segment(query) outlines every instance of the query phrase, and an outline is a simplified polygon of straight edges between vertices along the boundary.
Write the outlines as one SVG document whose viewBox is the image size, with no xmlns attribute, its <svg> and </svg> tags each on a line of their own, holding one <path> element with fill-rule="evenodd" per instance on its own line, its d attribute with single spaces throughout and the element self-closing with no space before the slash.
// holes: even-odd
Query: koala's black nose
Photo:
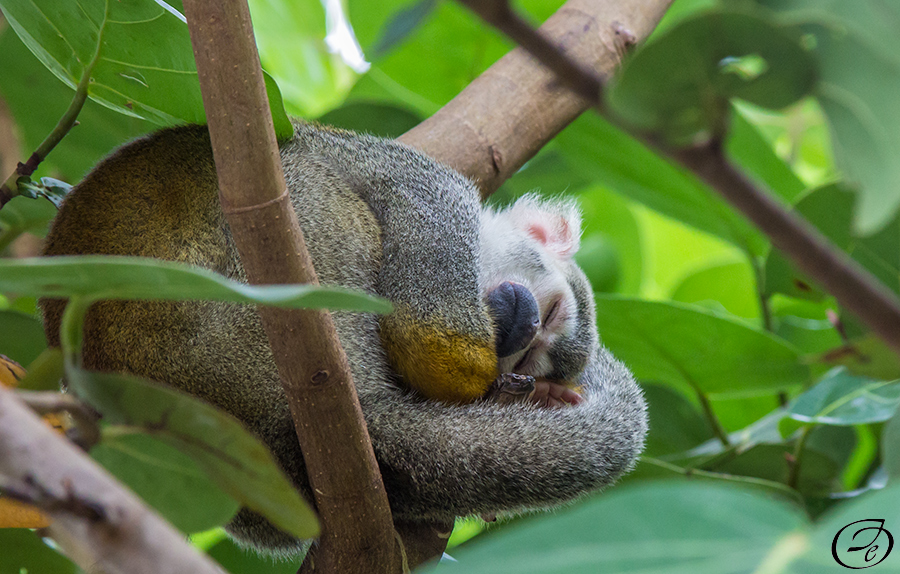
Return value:
<svg viewBox="0 0 900 574">
<path fill-rule="evenodd" d="M 498 356 L 502 358 L 513 354 L 527 347 L 534 338 L 540 326 L 541 321 L 538 303 L 530 291 L 523 285 L 507 281 L 502 283 L 487 294 L 487 303 L 495 325 L 497 337 L 496 346 Z"/>
</svg>

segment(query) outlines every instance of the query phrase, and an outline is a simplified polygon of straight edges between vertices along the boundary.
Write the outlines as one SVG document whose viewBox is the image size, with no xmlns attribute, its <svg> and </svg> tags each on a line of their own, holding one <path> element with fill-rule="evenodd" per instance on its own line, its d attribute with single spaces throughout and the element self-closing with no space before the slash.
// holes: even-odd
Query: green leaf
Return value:
<svg viewBox="0 0 900 574">
<path fill-rule="evenodd" d="M 614 193 L 596 186 L 591 186 L 584 189 L 577 197 L 582 209 L 584 240 L 581 249 L 576 256 L 577 261 L 587 274 L 596 290 L 601 290 L 605 285 L 621 293 L 636 294 L 640 292 L 644 269 L 644 255 L 642 245 L 642 232 L 629 201 Z M 615 260 L 611 261 L 609 251 L 604 250 L 599 253 L 603 258 L 595 261 L 590 258 L 584 241 L 590 241 L 592 237 L 599 237 L 600 241 L 615 249 Z M 617 279 L 614 284 L 612 278 Z"/>
<path fill-rule="evenodd" d="M 777 155 L 768 141 L 763 137 L 758 128 L 749 121 L 742 111 L 748 108 L 747 104 L 743 103 L 734 109 L 726 142 L 727 153 L 747 172 L 752 175 L 785 201 L 793 201 L 806 187 L 790 166 Z"/>
<path fill-rule="evenodd" d="M 65 256 L 61 257 L 9 260 L 0 260 L 0 290 L 25 291 L 48 297 L 63 297 L 82 295 L 102 299 L 193 300 L 210 300 L 270 305 L 292 308 L 330 308 L 372 312 L 390 312 L 390 304 L 380 298 L 343 288 L 302 285 L 278 285 L 252 286 L 231 280 L 206 269 L 173 262 L 147 258 L 100 256 Z"/>
<path fill-rule="evenodd" d="M 729 98 L 740 98 L 765 108 L 783 108 L 810 93 L 816 81 L 815 62 L 801 45 L 800 34 L 777 25 L 774 21 L 745 13 L 721 9 L 688 18 L 659 34 L 625 62 L 619 74 L 612 80 L 606 93 L 607 101 L 613 112 L 638 129 L 662 133 L 674 141 L 687 142 L 700 132 L 717 133 L 724 124 Z"/>
<path fill-rule="evenodd" d="M 829 312 L 833 312 L 835 306 L 828 301 L 815 302 L 776 295 L 768 299 L 776 334 L 788 341 L 806 354 L 821 354 L 842 344 L 842 337 L 829 318 Z"/>
<path fill-rule="evenodd" d="M 10 529 L 0 529 L 0 574 L 75 574 L 81 571 L 73 563 L 45 544 L 35 532 L 27 529 L 12 528 Z"/>
<path fill-rule="evenodd" d="M 885 421 L 892 417 L 900 401 L 900 380 L 886 381 L 878 381 L 850 374 L 843 367 L 831 371 L 813 387 L 795 399 L 789 409 L 790 416 L 796 420 L 807 423 L 834 425 L 851 425 Z"/>
<path fill-rule="evenodd" d="M 801 363 L 796 350 L 782 340 L 768 333 L 754 329 L 741 322 L 725 318 L 685 305 L 597 295 L 597 323 L 603 343 L 632 369 L 640 380 L 686 385 L 710 394 L 743 395 L 780 390 L 807 382 L 810 376 L 808 367 Z"/>
<path fill-rule="evenodd" d="M 57 210 L 52 203 L 44 199 L 33 199 L 19 196 L 11 199 L 0 211 L 0 228 L 5 233 L 12 233 L 16 235 L 27 232 L 42 236 L 46 235 L 49 222 L 55 217 Z"/>
<path fill-rule="evenodd" d="M 310 538 L 318 533 L 317 521 L 309 506 L 300 496 L 266 447 L 234 418 L 196 398 L 150 381 L 127 375 L 96 373 L 72 369 L 67 374 L 70 386 L 77 395 L 100 412 L 110 424 L 131 426 L 176 448 L 193 459 L 220 488 L 240 503 L 264 515 L 278 528 L 299 538 Z"/>
<path fill-rule="evenodd" d="M 512 44 L 461 6 L 452 2 L 440 2 L 427 20 L 383 57 L 374 62 L 368 73 L 359 80 L 350 93 L 350 100 L 383 101 L 399 104 L 424 116 L 431 115 L 442 105 L 454 97 L 494 61 L 506 53 Z M 361 44 L 367 54 L 371 53 L 388 21 L 401 9 L 407 8 L 414 0 L 393 0 L 381 2 L 354 0 L 348 3 L 348 13 Z"/>
<path fill-rule="evenodd" d="M 683 574 L 721 574 L 727 572 L 752 572 L 770 553 L 775 546 L 804 528 L 805 518 L 797 509 L 754 492 L 720 485 L 669 481 L 621 488 L 568 510 L 537 520 L 524 521 L 460 549 L 457 556 L 460 564 L 441 564 L 425 572 L 508 573 L 577 574 L 581 573 L 616 572 Z"/>
<path fill-rule="evenodd" d="M 60 3 L 53 0 L 1 0 L 0 7 L 11 26 L 27 46 L 50 71 L 71 88 L 75 88 L 92 61 L 96 60 L 88 90 L 89 96 L 98 103 L 123 113 L 166 125 L 182 120 L 193 123 L 205 123 L 205 117 L 188 29 L 182 14 L 162 1 L 130 0 L 100 2 Z M 285 125 L 286 118 L 277 88 L 272 84 L 267 87 L 278 136 L 287 137 L 291 132 Z"/>
<path fill-rule="evenodd" d="M 91 450 L 91 456 L 105 468 L 155 509 L 171 523 L 185 533 L 198 532 L 222 525 L 240 509 L 238 503 L 224 492 L 202 471 L 197 463 L 174 447 L 145 434 L 121 434 L 114 432 L 119 429 L 114 426 L 106 428 L 104 439 Z"/>
<path fill-rule="evenodd" d="M 756 283 L 752 268 L 745 260 L 740 262 L 712 264 L 695 271 L 684 278 L 672 292 L 671 299 L 678 302 L 700 304 L 707 306 L 714 310 L 723 309 L 736 316 L 749 319 L 759 318 L 759 301 L 754 288 Z"/>
<path fill-rule="evenodd" d="M 10 310 L 0 310 L 0 353 L 9 357 L 22 365 L 27 365 L 36 359 L 47 347 L 47 340 L 40 321 L 34 317 Z"/>
<path fill-rule="evenodd" d="M 884 427 L 882 432 L 881 451 L 882 461 L 885 469 L 893 481 L 900 481 L 900 415 L 895 414 Z"/>
<path fill-rule="evenodd" d="M 778 12 L 784 20 L 812 39 L 812 55 L 816 58 L 821 77 L 817 91 L 817 97 L 830 123 L 836 159 L 839 166 L 858 187 L 859 193 L 853 220 L 855 230 L 865 235 L 875 232 L 892 220 L 900 206 L 900 165 L 896 160 L 900 142 L 900 114 L 895 103 L 900 84 L 900 9 L 895 3 L 869 0 L 833 0 L 823 4 L 815 0 L 765 0 L 761 3 Z"/>
<path fill-rule="evenodd" d="M 613 292 L 617 290 L 621 276 L 621 268 L 620 259 L 616 247 L 612 241 L 602 234 L 594 234 L 581 239 L 580 246 L 575 258 L 577 263 L 585 273 L 589 280 L 594 292 Z"/>
<path fill-rule="evenodd" d="M 274 79 L 263 69 L 263 77 L 272 116 L 274 133 L 278 141 L 285 141 L 289 140 L 293 137 L 294 131 L 293 126 L 284 108 L 284 104 L 280 90 Z"/>
<path fill-rule="evenodd" d="M 59 81 L 27 48 L 12 29 L 6 27 L 0 34 L 0 92 L 15 120 L 20 137 L 22 162 L 30 155 L 53 129 L 71 102 L 73 90 Z M 73 128 L 40 166 L 36 176 L 51 175 L 73 182 L 77 180 L 113 148 L 155 127 L 152 123 L 115 112 L 89 99 L 78 116 L 78 125 Z M 48 222 L 57 211 L 47 202 L 30 202 L 41 206 Z M 0 214 L 5 214 L 13 202 L 4 206 Z M 41 228 L 43 236 L 47 229 Z"/>
<path fill-rule="evenodd" d="M 688 401 L 683 394 L 663 385 L 653 384 L 643 384 L 642 388 L 648 405 L 648 415 L 652 423 L 647 437 L 644 456 L 659 456 L 683 452 L 712 438 L 712 430 L 697 408 Z"/>
<path fill-rule="evenodd" d="M 767 242 L 749 223 L 736 213 L 721 199 L 685 170 L 669 163 L 634 139 L 595 114 L 584 114 L 564 130 L 556 140 L 571 166 L 582 174 L 663 214 L 721 238 L 739 247 L 746 252 L 759 255 L 765 252 Z"/>
<path fill-rule="evenodd" d="M 888 536 L 881 531 L 876 543 L 875 531 L 862 532 L 854 538 L 858 529 L 879 524 L 870 522 L 842 530 L 846 526 L 861 520 L 876 519 L 884 519 L 884 527 L 896 534 L 896 525 L 900 524 L 900 487 L 893 485 L 878 491 L 873 491 L 839 506 L 822 520 L 817 523 L 808 540 L 808 550 L 792 567 L 790 572 L 801 574 L 836 574 L 849 572 L 847 568 L 836 563 L 831 552 L 833 543 L 838 556 L 849 566 L 860 568 L 871 566 L 884 556 L 888 548 Z M 887 574 L 895 574 L 900 571 L 896 555 L 892 553 L 885 561 L 871 571 Z M 852 546 L 866 546 L 873 541 L 878 548 L 869 554 L 869 548 L 854 552 L 846 551 Z"/>
<path fill-rule="evenodd" d="M 87 66 L 99 51 L 99 58 L 93 71 L 89 94 L 95 101 L 129 115 L 136 115 L 160 124 L 170 124 L 179 119 L 202 124 L 205 119 L 187 26 L 180 13 L 166 9 L 162 3 L 133 0 L 114 2 L 59 3 L 52 0 L 2 0 L 3 12 L 12 27 L 29 48 L 59 79 L 72 88 L 78 84 Z"/>
<path fill-rule="evenodd" d="M 417 0 L 411 4 L 398 10 L 385 25 L 377 41 L 370 51 L 374 59 L 378 59 L 404 40 L 431 15 L 437 5 L 437 0 Z"/>
<path fill-rule="evenodd" d="M 249 549 L 242 549 L 229 538 L 225 537 L 208 550 L 207 554 L 231 573 L 264 574 L 294 574 L 300 570 L 300 559 L 288 560 L 280 559 L 276 561 L 267 556 L 262 556 Z"/>
<path fill-rule="evenodd" d="M 26 369 L 27 373 L 17 388 L 21 390 L 46 391 L 59 391 L 64 372 L 64 362 L 61 348 L 46 348 L 35 360 L 28 364 Z"/>
<path fill-rule="evenodd" d="M 410 130 L 421 122 L 422 117 L 413 112 L 398 106 L 373 102 L 356 102 L 346 104 L 319 117 L 316 121 L 323 124 L 387 138 L 395 138 Z"/>
<path fill-rule="evenodd" d="M 352 30 L 338 30 L 338 13 L 328 14 L 331 21 L 326 28 L 325 3 L 315 0 L 251 0 L 249 4 L 253 21 L 254 33 L 262 64 L 271 77 L 267 79 L 271 107 L 282 115 L 284 109 L 279 95 L 277 104 L 273 100 L 270 86 L 278 85 L 292 114 L 304 117 L 314 117 L 340 103 L 358 76 L 344 61 L 339 51 L 347 48 L 353 40 Z M 328 35 L 341 37 L 341 44 L 328 43 Z M 275 120 L 276 129 L 279 139 L 285 139 L 285 134 L 278 132 L 279 122 Z M 362 61 L 355 64 L 362 69 Z"/>
</svg>

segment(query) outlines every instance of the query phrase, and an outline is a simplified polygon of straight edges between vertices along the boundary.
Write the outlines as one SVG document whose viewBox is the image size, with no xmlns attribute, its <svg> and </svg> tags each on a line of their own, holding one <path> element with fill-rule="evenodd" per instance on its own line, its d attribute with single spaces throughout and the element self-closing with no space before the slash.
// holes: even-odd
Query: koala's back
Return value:
<svg viewBox="0 0 900 574">
<path fill-rule="evenodd" d="M 312 501 L 293 424 L 258 313 L 253 306 L 214 302 L 104 301 L 93 306 L 85 321 L 84 363 L 88 369 L 131 373 L 169 384 L 203 398 L 236 416 L 265 440 L 287 472 Z M 207 129 L 199 125 L 166 129 L 124 146 L 98 165 L 67 197 L 48 236 L 46 255 L 95 254 L 134 255 L 184 262 L 205 267 L 237 280 L 246 278 L 218 200 L 218 188 Z M 308 127 L 282 148 L 286 181 L 321 284 L 338 284 L 374 293 L 381 252 L 380 231 L 370 208 L 344 183 L 331 158 L 303 152 L 316 131 Z M 379 342 L 376 317 L 366 313 L 334 313 L 336 326 L 357 386 L 384 384 L 389 369 Z M 297 550 L 297 541 L 279 533 L 259 517 L 243 510 L 231 528 L 237 536 L 253 541 L 269 540 L 269 545 L 289 552 Z M 65 301 L 44 299 L 41 303 L 50 345 L 59 345 L 58 331 Z"/>
</svg>

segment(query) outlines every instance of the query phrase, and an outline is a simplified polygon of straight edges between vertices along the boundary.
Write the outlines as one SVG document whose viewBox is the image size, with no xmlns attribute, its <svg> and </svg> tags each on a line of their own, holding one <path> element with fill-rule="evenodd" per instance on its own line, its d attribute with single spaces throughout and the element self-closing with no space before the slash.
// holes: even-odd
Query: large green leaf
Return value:
<svg viewBox="0 0 900 574">
<path fill-rule="evenodd" d="M 261 555 L 251 550 L 239 547 L 231 538 L 224 537 L 207 550 L 207 554 L 231 573 L 236 574 L 240 573 L 253 574 L 294 574 L 299 571 L 301 559 L 290 560 L 280 559 L 275 561 L 270 557 Z"/>
<path fill-rule="evenodd" d="M 735 316 L 754 320 L 760 316 L 759 301 L 755 288 L 756 281 L 751 266 L 744 261 L 729 263 L 714 263 L 697 270 L 683 278 L 671 294 L 672 301 L 697 304 L 714 309 L 723 309 Z"/>
<path fill-rule="evenodd" d="M 888 535 L 883 532 L 876 538 L 874 529 L 860 532 L 861 528 L 879 526 L 871 519 L 884 520 L 883 526 L 895 535 L 900 521 L 900 486 L 890 486 L 882 490 L 871 492 L 852 501 L 838 506 L 817 523 L 808 540 L 808 551 L 788 569 L 781 570 L 798 574 L 844 574 L 851 570 L 836 563 L 832 553 L 832 548 L 848 567 L 863 568 L 872 566 L 882 558 L 889 549 Z M 900 561 L 895 547 L 886 560 L 869 571 L 874 573 L 893 574 L 900 572 Z M 849 525 L 862 520 L 867 521 L 844 529 Z M 849 552 L 851 547 L 863 547 L 859 550 Z"/>
<path fill-rule="evenodd" d="M 864 234 L 872 233 L 891 221 L 900 206 L 900 164 L 896 160 L 900 146 L 900 112 L 895 103 L 900 86 L 900 4 L 876 0 L 832 0 L 826 3 L 815 0 L 758 0 L 763 4 L 781 13 L 784 19 L 812 38 L 814 47 L 812 53 L 817 60 L 821 78 L 817 91 L 817 96 L 831 125 L 836 159 L 839 165 L 860 189 L 854 217 L 854 228 Z"/>
<path fill-rule="evenodd" d="M 422 117 L 404 108 L 388 104 L 361 101 L 347 104 L 318 117 L 317 122 L 328 125 L 387 138 L 395 138 L 410 130 L 422 121 Z"/>
<path fill-rule="evenodd" d="M 698 409 L 687 400 L 684 395 L 669 387 L 656 384 L 643 384 L 642 388 L 648 405 L 648 417 L 652 421 L 647 437 L 644 455 L 655 457 L 683 452 L 712 438 L 712 431 L 709 424 L 702 416 Z"/>
<path fill-rule="evenodd" d="M 614 190 L 636 200 L 665 215 L 722 238 L 749 253 L 760 255 L 765 251 L 767 242 L 747 221 L 737 214 L 721 199 L 686 171 L 669 163 L 628 135 L 595 114 L 585 114 L 561 132 L 556 141 L 572 168 Z"/>
<path fill-rule="evenodd" d="M 749 107 L 745 104 L 740 106 L 735 106 L 726 143 L 726 150 L 739 166 L 755 177 L 781 198 L 787 201 L 793 201 L 806 187 L 803 182 L 785 161 L 780 158 L 755 125 L 742 112 Z"/>
<path fill-rule="evenodd" d="M 181 120 L 203 124 L 205 117 L 188 29 L 182 14 L 162 0 L 91 0 L 61 3 L 54 0 L 0 0 L 0 7 L 12 27 L 27 46 L 61 81 L 73 88 L 78 84 L 91 62 L 95 61 L 88 90 L 90 97 L 100 103 L 127 115 L 134 115 L 165 125 Z M 267 85 L 276 131 L 281 138 L 289 137 L 292 129 L 281 104 L 277 88 L 271 80 Z"/>
<path fill-rule="evenodd" d="M 457 556 L 460 564 L 442 564 L 426 572 L 443 572 L 540 574 L 617 573 L 716 574 L 749 573 L 769 555 L 773 548 L 794 533 L 804 531 L 805 518 L 799 510 L 759 494 L 719 485 L 670 481 L 665 483 L 626 487 L 593 499 L 572 509 L 511 527 L 459 550 Z"/>
<path fill-rule="evenodd" d="M 61 83 L 25 46 L 12 29 L 6 27 L 0 34 L 0 93 L 13 116 L 21 139 L 21 161 L 27 158 L 53 129 L 70 103 L 73 95 L 72 89 Z M 138 118 L 117 113 L 89 99 L 79 114 L 78 125 L 72 129 L 40 166 L 36 176 L 51 175 L 75 182 L 114 147 L 153 128 L 154 124 Z M 56 211 L 49 202 L 29 200 L 23 197 L 20 201 L 35 204 L 31 209 L 43 211 L 48 221 Z M 5 214 L 19 198 L 14 198 L 0 213 Z"/>
<path fill-rule="evenodd" d="M 70 387 L 77 395 L 100 412 L 110 424 L 127 426 L 150 435 L 176 448 L 193 459 L 222 490 L 242 504 L 264 515 L 279 528 L 300 538 L 310 538 L 318 533 L 317 521 L 311 509 L 294 488 L 267 448 L 238 421 L 229 415 L 194 397 L 144 379 L 128 375 L 97 373 L 69 368 L 67 375 Z"/>
<path fill-rule="evenodd" d="M 77 574 L 80 570 L 74 564 L 42 541 L 38 534 L 27 529 L 14 528 L 16 529 L 0 529 L 0 574 Z"/>
<path fill-rule="evenodd" d="M 253 286 L 230 280 L 209 270 L 178 263 L 147 258 L 100 256 L 66 256 L 61 257 L 9 260 L 0 260 L 0 290 L 25 291 L 48 297 L 64 297 L 80 295 L 103 299 L 193 300 L 198 299 L 260 304 L 296 308 L 328 308 L 375 312 L 390 312 L 390 304 L 376 297 L 344 288 L 301 285 L 277 285 Z"/>
<path fill-rule="evenodd" d="M 630 367 L 640 380 L 687 385 L 706 393 L 739 395 L 757 394 L 807 383 L 810 376 L 808 367 L 800 362 L 797 351 L 784 341 L 768 333 L 751 328 L 744 323 L 684 305 L 597 295 L 597 323 L 603 343 Z"/>
<path fill-rule="evenodd" d="M 466 9 L 454 2 L 440 2 L 426 18 L 386 54 L 374 61 L 371 69 L 353 88 L 350 98 L 401 103 L 423 115 L 431 115 L 442 105 L 454 97 L 483 71 L 512 48 L 514 44 Z M 388 0 L 376 2 L 365 0 L 349 0 L 348 10 L 355 32 L 368 56 L 373 57 L 372 48 L 379 43 L 399 13 L 410 8 L 416 0 Z M 516 3 L 516 9 L 521 11 L 537 25 L 556 10 L 562 4 L 562 0 L 524 0 Z"/>
<path fill-rule="evenodd" d="M 851 425 L 885 421 L 891 418 L 900 403 L 900 380 L 886 381 L 878 381 L 850 374 L 843 367 L 831 371 L 813 387 L 795 399 L 789 408 L 789 414 L 793 419 L 807 423 L 834 425 Z"/>
<path fill-rule="evenodd" d="M 130 434 L 115 434 L 106 438 L 91 450 L 91 456 L 156 510 L 171 523 L 185 533 L 198 532 L 222 525 L 236 513 L 239 507 L 237 501 L 222 491 L 209 476 L 204 473 L 196 462 L 176 448 L 145 434 L 134 433 Z M 107 432 L 119 429 L 114 426 L 106 428 Z"/>
<path fill-rule="evenodd" d="M 0 212 L 0 227 L 5 237 L 7 233 L 17 235 L 28 232 L 41 236 L 46 235 L 49 222 L 55 217 L 57 210 L 51 202 L 44 199 L 33 199 L 22 196 L 17 196 L 7 203 Z"/>
<path fill-rule="evenodd" d="M 576 259 L 591 280 L 595 291 L 613 291 L 628 294 L 636 294 L 640 291 L 643 272 L 645 267 L 641 231 L 629 201 L 616 194 L 597 186 L 589 186 L 577 198 L 582 209 L 584 238 Z M 596 253 L 597 257 L 592 259 L 590 251 L 591 242 L 596 242 L 600 248 Z"/>
<path fill-rule="evenodd" d="M 606 91 L 607 101 L 614 113 L 638 129 L 659 132 L 678 142 L 686 142 L 701 132 L 716 133 L 724 123 L 730 98 L 740 98 L 766 108 L 782 108 L 807 95 L 816 81 L 815 62 L 801 44 L 800 34 L 780 26 L 772 20 L 749 14 L 721 9 L 689 17 L 659 34 L 627 60 Z M 751 62 L 742 62 L 742 58 L 753 58 Z"/>
<path fill-rule="evenodd" d="M 874 529 L 857 534 L 857 529 L 843 527 L 863 519 L 884 519 L 883 527 L 890 530 L 900 523 L 900 486 L 872 492 L 845 503 L 811 526 L 801 510 L 773 499 L 770 494 L 712 483 L 668 481 L 622 488 L 550 517 L 528 520 L 459 549 L 455 554 L 460 563 L 443 563 L 423 570 L 429 572 L 577 574 L 581 573 L 684 574 L 836 574 L 849 571 L 834 560 L 831 547 L 849 566 L 864 567 L 869 543 L 876 539 Z M 890 545 L 889 537 L 882 530 L 867 565 L 884 556 Z M 892 554 L 874 571 L 892 574 L 900 572 L 896 555 Z M 847 552 L 851 546 L 867 546 L 861 550 Z M 874 523 L 859 524 L 857 528 L 879 525 Z"/>
</svg>

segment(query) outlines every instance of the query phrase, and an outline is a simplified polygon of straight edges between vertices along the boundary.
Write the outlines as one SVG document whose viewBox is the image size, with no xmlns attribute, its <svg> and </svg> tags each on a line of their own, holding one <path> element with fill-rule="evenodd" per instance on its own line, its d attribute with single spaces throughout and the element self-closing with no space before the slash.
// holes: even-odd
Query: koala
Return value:
<svg viewBox="0 0 900 574">
<path fill-rule="evenodd" d="M 345 350 L 395 519 L 442 520 L 473 514 L 514 513 L 557 506 L 609 485 L 632 467 L 643 446 L 647 426 L 644 399 L 630 372 L 598 343 L 589 285 L 571 259 L 578 243 L 578 215 L 570 205 L 525 198 L 508 210 L 482 209 L 474 184 L 456 172 L 397 142 L 298 122 L 292 139 L 280 145 L 286 183 L 320 282 L 358 289 L 391 300 L 395 311 L 386 316 L 340 311 L 333 312 L 338 337 Z M 91 370 L 129 373 L 159 381 L 204 399 L 236 417 L 264 441 L 303 496 L 313 502 L 300 448 L 269 346 L 255 306 L 209 301 L 102 301 L 90 308 L 84 324 L 83 364 Z M 246 277 L 218 200 L 218 186 L 207 128 L 191 125 L 164 129 L 123 146 L 95 167 L 65 200 L 47 238 L 45 255 L 100 254 L 144 256 L 198 265 L 243 282 Z M 278 530 L 258 514 L 243 508 L 226 528 L 237 541 L 273 555 L 296 556 L 309 545 Z M 550 384 L 566 408 L 542 408 L 539 400 L 506 404 L 485 398 L 499 374 L 518 371 Z M 49 341 L 57 346 L 64 300 L 46 299 L 40 302 Z"/>
</svg>

